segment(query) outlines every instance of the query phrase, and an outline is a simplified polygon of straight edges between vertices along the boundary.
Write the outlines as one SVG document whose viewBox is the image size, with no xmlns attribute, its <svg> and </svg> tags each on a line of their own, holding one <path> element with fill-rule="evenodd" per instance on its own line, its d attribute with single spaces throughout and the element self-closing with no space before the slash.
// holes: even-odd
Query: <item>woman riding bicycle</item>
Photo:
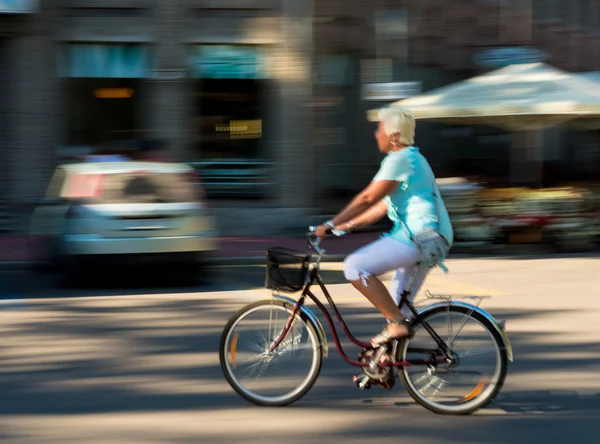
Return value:
<svg viewBox="0 0 600 444">
<path fill-rule="evenodd" d="M 398 307 L 406 285 L 410 281 L 409 301 L 415 296 L 432 266 L 439 265 L 443 267 L 442 262 L 453 241 L 453 232 L 447 211 L 435 184 L 435 177 L 427 161 L 414 145 L 415 121 L 411 111 L 400 107 L 390 107 L 380 111 L 378 127 L 375 134 L 379 150 L 386 155 L 378 172 L 370 184 L 331 220 L 317 228 L 316 235 L 321 238 L 325 238 L 332 229 L 344 233 L 373 224 L 387 215 L 395 223 L 392 231 L 348 256 L 344 263 L 344 275 L 383 315 L 389 321 L 386 328 L 371 340 L 374 347 L 392 340 L 413 336 L 413 331 L 406 319 L 411 313 Z M 391 294 L 377 277 L 392 270 L 397 270 L 391 286 Z M 432 244 L 435 254 L 430 254 Z"/>
</svg>

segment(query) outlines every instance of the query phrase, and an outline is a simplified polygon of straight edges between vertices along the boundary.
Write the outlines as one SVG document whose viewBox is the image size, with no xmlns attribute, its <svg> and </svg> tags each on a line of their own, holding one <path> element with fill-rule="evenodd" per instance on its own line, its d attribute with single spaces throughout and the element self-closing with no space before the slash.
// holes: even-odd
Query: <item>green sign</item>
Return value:
<svg viewBox="0 0 600 444">
<path fill-rule="evenodd" d="M 264 79 L 269 77 L 265 68 L 265 59 L 263 51 L 259 48 L 255 46 L 211 45 L 194 46 L 191 52 L 190 61 L 192 73 L 192 77 L 197 78 L 230 79 Z"/>
</svg>

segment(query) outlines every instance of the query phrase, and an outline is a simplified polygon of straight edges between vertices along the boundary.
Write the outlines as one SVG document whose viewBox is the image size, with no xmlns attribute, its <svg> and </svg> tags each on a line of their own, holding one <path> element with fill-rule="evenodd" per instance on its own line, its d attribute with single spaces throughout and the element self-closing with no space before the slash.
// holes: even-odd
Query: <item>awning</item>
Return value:
<svg viewBox="0 0 600 444">
<path fill-rule="evenodd" d="M 567 121 L 583 117 L 600 117 L 600 84 L 592 80 L 554 68 L 543 63 L 513 65 L 453 84 L 407 99 L 393 103 L 408 108 L 413 112 L 416 119 L 465 124 L 486 124 L 512 130 L 526 130 L 546 128 Z M 378 108 L 368 111 L 368 120 L 378 121 Z"/>
</svg>

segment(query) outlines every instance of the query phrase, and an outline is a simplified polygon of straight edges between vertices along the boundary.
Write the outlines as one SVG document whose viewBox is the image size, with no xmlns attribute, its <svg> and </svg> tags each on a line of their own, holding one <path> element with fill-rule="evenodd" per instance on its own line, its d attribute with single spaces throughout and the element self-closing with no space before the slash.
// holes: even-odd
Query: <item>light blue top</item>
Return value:
<svg viewBox="0 0 600 444">
<path fill-rule="evenodd" d="M 116 154 L 114 155 L 91 155 L 86 157 L 86 162 L 124 162 L 132 160 L 128 158 L 121 155 Z"/>
<path fill-rule="evenodd" d="M 388 216 L 394 224 L 393 230 L 385 235 L 393 238 L 409 246 L 415 246 L 410 237 L 415 235 L 427 228 L 436 228 L 441 235 L 452 245 L 454 239 L 452 227 L 449 216 L 436 184 L 434 175 L 427 161 L 417 147 L 411 146 L 404 149 L 390 153 L 383 159 L 380 169 L 372 181 L 385 180 L 397 181 L 401 183 L 392 194 L 384 198 L 388 209 Z M 401 221 L 407 225 L 410 235 L 406 230 Z"/>
</svg>

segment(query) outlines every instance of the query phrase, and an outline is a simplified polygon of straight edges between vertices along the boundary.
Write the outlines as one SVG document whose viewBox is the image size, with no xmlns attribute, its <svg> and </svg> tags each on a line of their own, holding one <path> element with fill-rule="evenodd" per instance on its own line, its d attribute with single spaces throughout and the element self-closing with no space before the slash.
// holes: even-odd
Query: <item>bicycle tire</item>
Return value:
<svg viewBox="0 0 600 444">
<path fill-rule="evenodd" d="M 447 314 L 448 310 L 468 315 L 474 319 L 482 325 L 492 337 L 498 347 L 498 351 L 500 355 L 498 375 L 493 390 L 482 399 L 476 398 L 472 399 L 477 402 L 468 401 L 460 408 L 455 407 L 451 408 L 440 407 L 439 404 L 428 402 L 427 399 L 417 393 L 409 379 L 408 372 L 408 367 L 403 367 L 399 369 L 399 376 L 402 383 L 409 395 L 418 403 L 425 408 L 433 412 L 441 414 L 462 415 L 469 415 L 487 406 L 498 394 L 501 390 L 506 380 L 508 369 L 508 356 L 503 339 L 494 326 L 486 317 L 477 312 L 468 309 L 470 308 L 453 305 L 436 308 L 422 316 L 424 321 L 430 318 L 441 313 Z M 398 359 L 402 361 L 407 360 L 407 351 L 411 340 L 406 340 L 400 346 L 398 352 Z M 415 318 L 412 322 L 413 327 L 420 325 Z"/>
<path fill-rule="evenodd" d="M 317 328 L 309 318 L 304 314 L 300 312 L 296 315 L 298 320 L 303 323 L 316 343 L 313 349 L 313 359 L 316 359 L 302 384 L 288 397 L 270 400 L 262 396 L 255 395 L 240 384 L 237 379 L 233 374 L 228 364 L 227 357 L 227 340 L 232 329 L 243 319 L 245 315 L 258 309 L 272 309 L 272 307 L 283 307 L 289 315 L 293 309 L 293 305 L 283 301 L 277 301 L 265 300 L 256 302 L 246 306 L 237 312 L 229 321 L 225 327 L 221 336 L 219 351 L 220 366 L 226 379 L 232 388 L 241 396 L 245 399 L 257 405 L 266 406 L 283 406 L 288 405 L 302 398 L 312 387 L 318 378 L 322 366 L 323 350 L 323 346 L 320 342 Z"/>
</svg>

